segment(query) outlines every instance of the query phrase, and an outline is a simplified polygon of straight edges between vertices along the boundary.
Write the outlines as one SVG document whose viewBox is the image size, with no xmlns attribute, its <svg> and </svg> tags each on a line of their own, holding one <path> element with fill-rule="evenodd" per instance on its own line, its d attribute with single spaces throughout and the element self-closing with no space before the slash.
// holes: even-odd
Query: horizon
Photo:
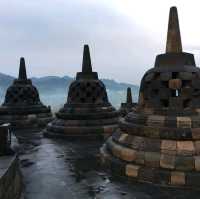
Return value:
<svg viewBox="0 0 200 199">
<path fill-rule="evenodd" d="M 48 0 L 38 1 L 33 1 L 17 0 L 11 3 L 4 0 L 0 2 L 0 41 L 2 50 L 0 62 L 1 69 L 0 72 L 14 76 L 18 74 L 19 59 L 22 55 L 26 59 L 27 71 L 28 76 L 38 77 L 47 76 L 75 76 L 76 72 L 81 70 L 83 46 L 86 42 L 90 46 L 91 58 L 94 71 L 98 72 L 100 78 L 104 78 L 113 79 L 118 82 L 125 82 L 133 84 L 139 84 L 142 77 L 147 70 L 153 67 L 156 55 L 165 51 L 169 10 L 170 6 L 177 6 L 179 17 L 183 48 L 185 52 L 194 53 L 196 62 L 198 67 L 200 60 L 200 28 L 193 22 L 199 17 L 198 10 L 200 4 L 196 1 L 179 0 L 167 0 L 163 2 L 158 0 L 151 2 L 143 0 L 139 2 L 135 0 L 99 0 L 95 1 L 87 0 L 76 0 L 67 2 L 63 0 L 58 0 L 54 3 Z"/>
<path fill-rule="evenodd" d="M 38 79 L 48 77 L 53 77 L 62 78 L 66 77 L 74 79 L 75 77 L 76 76 L 62 75 L 64 76 L 59 75 L 61 76 L 57 75 L 46 75 L 42 76 L 32 76 L 27 78 L 30 79 L 36 78 Z M 136 84 L 127 82 L 126 81 L 122 82 L 115 79 L 110 79 L 106 77 L 102 77 L 104 78 L 100 78 L 100 80 L 106 80 L 113 81 L 119 84 L 128 84 L 139 87 L 140 85 L 140 83 Z M 8 76 L 13 78 L 17 78 L 18 77 L 16 73 L 16 76 L 7 74 L 0 72 L 0 74 Z"/>
</svg>

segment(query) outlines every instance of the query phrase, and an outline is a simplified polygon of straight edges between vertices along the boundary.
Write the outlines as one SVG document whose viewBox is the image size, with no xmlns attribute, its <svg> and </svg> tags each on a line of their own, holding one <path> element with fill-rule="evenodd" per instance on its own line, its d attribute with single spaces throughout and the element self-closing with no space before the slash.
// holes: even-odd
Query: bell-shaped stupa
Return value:
<svg viewBox="0 0 200 199">
<path fill-rule="evenodd" d="M 125 116 L 130 112 L 134 110 L 135 110 L 136 105 L 138 104 L 133 102 L 131 89 L 129 86 L 127 89 L 127 94 L 126 101 L 125 103 L 121 103 L 121 106 L 119 110 L 121 116 L 123 117 Z"/>
<path fill-rule="evenodd" d="M 56 119 L 49 123 L 44 131 L 44 136 L 55 137 L 66 137 L 70 138 L 83 137 L 104 137 L 109 135 L 117 128 L 118 124 L 118 113 L 108 100 L 107 94 L 105 86 L 102 81 L 99 80 L 97 72 L 92 72 L 92 66 L 90 57 L 89 46 L 85 44 L 84 49 L 82 67 L 82 72 L 78 72 L 76 76 L 76 80 L 72 82 L 69 88 L 67 102 L 59 111 L 56 115 Z"/>
<path fill-rule="evenodd" d="M 45 126 L 49 122 L 51 121 L 52 117 L 51 111 L 50 107 L 45 106 L 41 103 L 38 92 L 36 87 L 32 85 L 32 81 L 29 79 L 27 79 L 26 69 L 25 62 L 24 58 L 20 58 L 20 63 L 19 74 L 18 78 L 13 81 L 13 83 L 7 90 L 4 102 L 0 107 L 0 123 L 11 123 L 11 127 L 14 129 L 33 129 L 37 130 Z"/>
<path fill-rule="evenodd" d="M 125 118 L 120 120 L 119 129 L 109 138 L 101 149 L 101 154 L 102 160 L 115 174 L 139 181 L 170 186 L 183 186 L 200 188 L 200 69 L 196 67 L 193 54 L 182 52 L 182 48 L 178 17 L 176 6 L 170 9 L 166 53 L 156 56 L 155 67 L 146 72 L 141 82 L 139 97 L 139 102 L 136 110 L 128 114 Z"/>
</svg>

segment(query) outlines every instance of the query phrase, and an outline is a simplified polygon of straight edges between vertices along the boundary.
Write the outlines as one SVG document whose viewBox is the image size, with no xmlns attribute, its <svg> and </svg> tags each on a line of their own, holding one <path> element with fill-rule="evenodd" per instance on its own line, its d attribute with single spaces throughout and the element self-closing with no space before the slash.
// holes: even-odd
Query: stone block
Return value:
<svg viewBox="0 0 200 199">
<path fill-rule="evenodd" d="M 135 162 L 138 164 L 144 164 L 145 162 L 145 152 L 143 151 L 137 151 L 136 153 L 136 157 Z"/>
<path fill-rule="evenodd" d="M 148 126 L 144 126 L 143 128 L 143 132 L 145 136 L 153 138 L 157 138 L 160 137 L 160 128 L 159 128 L 155 126 L 154 127 Z"/>
<path fill-rule="evenodd" d="M 174 171 L 172 172 L 171 173 L 171 185 L 185 185 L 185 173 L 184 172 L 180 172 Z"/>
<path fill-rule="evenodd" d="M 186 185 L 190 186 L 194 188 L 198 188 L 199 190 L 200 180 L 200 173 L 198 172 L 188 172 L 190 173 L 186 173 Z"/>
<path fill-rule="evenodd" d="M 161 149 L 164 150 L 172 151 L 176 151 L 177 147 L 177 142 L 172 140 L 162 140 L 161 143 Z"/>
<path fill-rule="evenodd" d="M 154 152 L 145 152 L 145 164 L 146 166 L 155 167 L 159 167 L 160 165 L 160 153 Z"/>
<path fill-rule="evenodd" d="M 190 117 L 177 117 L 177 128 L 191 128 L 192 124 L 191 119 Z"/>
<path fill-rule="evenodd" d="M 160 126 L 164 126 L 165 120 L 165 116 L 155 115 L 150 115 L 147 120 L 147 125 L 150 126 L 157 126 L 155 127 Z"/>
<path fill-rule="evenodd" d="M 160 74 L 160 79 L 163 81 L 169 81 L 172 77 L 172 73 L 170 72 L 165 72 Z"/>
<path fill-rule="evenodd" d="M 126 175 L 129 177 L 137 177 L 138 175 L 138 171 L 140 167 L 136 165 L 128 164 L 126 166 Z"/>
<path fill-rule="evenodd" d="M 181 72 L 180 71 L 179 76 L 182 80 L 192 80 L 193 77 L 191 72 Z"/>
<path fill-rule="evenodd" d="M 190 129 L 192 130 L 192 135 L 193 139 L 200 139 L 200 128 L 194 128 Z"/>
<path fill-rule="evenodd" d="M 155 169 L 153 168 L 142 167 L 144 168 L 140 168 L 138 178 L 139 176 L 139 180 L 146 182 L 154 182 L 155 178 L 154 175 L 155 177 Z"/>
<path fill-rule="evenodd" d="M 170 106 L 174 109 L 170 110 L 173 111 L 175 113 L 181 110 L 182 110 L 183 105 L 183 101 L 181 97 L 175 96 L 177 97 L 171 97 L 169 100 Z"/>
<path fill-rule="evenodd" d="M 158 152 L 160 152 L 161 144 L 161 143 L 160 139 L 157 139 L 145 138 L 145 151 Z"/>
<path fill-rule="evenodd" d="M 170 79 L 169 81 L 169 85 L 168 85 L 170 89 L 175 89 L 173 90 L 180 89 L 182 85 L 182 83 L 181 79 Z"/>
<path fill-rule="evenodd" d="M 160 88 L 159 97 L 160 99 L 164 99 L 165 100 L 166 99 L 167 101 L 170 95 L 171 91 L 169 88 L 162 88 L 161 90 Z"/>
<path fill-rule="evenodd" d="M 195 159 L 195 169 L 196 171 L 200 171 L 200 156 L 196 156 L 194 157 Z"/>
<path fill-rule="evenodd" d="M 120 136 L 118 141 L 122 143 L 124 143 L 126 139 L 128 136 L 128 134 L 124 133 L 122 134 L 120 135 L 122 136 Z"/>
<path fill-rule="evenodd" d="M 194 142 L 195 148 L 195 150 L 196 154 L 200 154 L 200 141 L 196 141 Z"/>
<path fill-rule="evenodd" d="M 162 154 L 160 160 L 160 167 L 168 169 L 174 169 L 175 167 L 175 160 L 176 156 L 172 155 Z"/>
<path fill-rule="evenodd" d="M 194 145 L 193 141 L 178 141 L 177 144 L 177 153 L 180 155 L 193 155 L 195 151 Z"/>
<path fill-rule="evenodd" d="M 120 155 L 123 160 L 130 162 L 134 161 L 136 158 L 136 151 L 135 150 L 123 147 L 121 147 L 121 151 L 120 154 L 122 155 Z"/>
<path fill-rule="evenodd" d="M 176 156 L 175 167 L 177 170 L 186 171 L 190 171 L 194 170 L 195 166 L 195 162 L 194 157 L 190 156 Z"/>
<path fill-rule="evenodd" d="M 169 170 L 157 169 L 155 169 L 154 172 L 154 182 L 157 184 L 165 185 L 169 185 L 171 175 L 169 174 L 171 174 Z"/>
<path fill-rule="evenodd" d="M 192 93 L 193 90 L 191 88 L 185 87 L 186 88 L 182 88 L 181 91 L 181 97 L 184 99 L 190 99 L 191 98 L 193 91 Z"/>
<path fill-rule="evenodd" d="M 132 145 L 131 143 L 132 148 L 139 150 L 144 150 L 145 146 L 145 138 L 144 137 L 134 136 L 134 139 L 132 141 Z"/>
</svg>

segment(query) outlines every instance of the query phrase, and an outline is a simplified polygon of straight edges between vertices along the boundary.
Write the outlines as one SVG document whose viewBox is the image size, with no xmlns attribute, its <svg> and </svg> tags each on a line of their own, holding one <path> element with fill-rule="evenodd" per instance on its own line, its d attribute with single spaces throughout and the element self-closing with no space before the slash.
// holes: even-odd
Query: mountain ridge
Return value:
<svg viewBox="0 0 200 199">
<path fill-rule="evenodd" d="M 42 77 L 32 77 L 30 78 L 39 91 L 41 100 L 47 105 L 51 105 L 58 108 L 58 105 L 60 108 L 62 104 L 66 101 L 67 95 L 67 91 L 70 84 L 74 79 L 73 77 L 67 76 L 60 77 L 58 76 L 46 76 Z M 119 107 L 121 102 L 125 100 L 126 98 L 126 91 L 127 87 L 131 87 L 133 94 L 134 101 L 137 101 L 137 98 L 139 90 L 139 86 L 132 84 L 122 82 L 118 82 L 112 79 L 108 79 L 104 78 L 105 79 L 101 79 L 104 83 L 108 92 L 108 96 L 111 102 L 114 106 Z M 0 73 L 0 100 L 1 104 L 4 99 L 5 94 L 6 90 L 12 83 L 12 82 L 16 77 L 11 76 L 6 74 Z"/>
</svg>

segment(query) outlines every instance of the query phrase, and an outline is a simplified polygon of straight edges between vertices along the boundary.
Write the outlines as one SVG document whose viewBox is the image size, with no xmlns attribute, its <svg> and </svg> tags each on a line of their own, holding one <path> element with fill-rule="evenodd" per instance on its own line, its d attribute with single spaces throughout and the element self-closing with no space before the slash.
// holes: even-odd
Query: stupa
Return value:
<svg viewBox="0 0 200 199">
<path fill-rule="evenodd" d="M 139 103 L 135 111 L 129 113 L 126 117 L 121 119 L 119 124 L 120 128 L 108 139 L 101 149 L 101 155 L 103 163 L 112 170 L 113 174 L 126 177 L 141 182 L 146 182 L 168 186 L 180 186 L 200 188 L 200 69 L 196 67 L 193 54 L 182 52 L 182 48 L 178 17 L 177 11 L 176 7 L 171 7 L 169 16 L 168 33 L 167 38 L 166 53 L 157 55 L 154 68 L 147 71 L 141 81 L 139 97 Z"/>
<path fill-rule="evenodd" d="M 72 82 L 69 88 L 67 101 L 63 108 L 62 107 L 56 115 L 56 119 L 49 123 L 44 131 L 44 135 L 50 137 L 66 137 L 70 138 L 85 137 L 89 138 L 100 137 L 105 137 L 109 135 L 117 128 L 118 124 L 118 113 L 108 100 L 107 94 L 105 86 L 102 81 L 98 79 L 98 75 L 97 72 L 93 72 L 92 69 L 90 54 L 88 45 L 85 45 L 84 47 L 82 67 L 82 72 L 78 72 L 76 76 L 76 80 Z"/>
<path fill-rule="evenodd" d="M 119 110 L 121 116 L 123 117 L 125 116 L 130 112 L 135 109 L 135 108 L 137 104 L 138 103 L 134 103 L 132 99 L 132 96 L 131 89 L 129 86 L 127 89 L 127 94 L 126 101 L 125 103 L 121 103 L 121 106 Z"/>
<path fill-rule="evenodd" d="M 50 107 L 43 105 L 39 98 L 39 94 L 36 87 L 32 85 L 32 81 L 27 78 L 25 62 L 24 58 L 21 58 L 20 60 L 19 75 L 17 79 L 14 79 L 13 83 L 7 90 L 4 102 L 0 107 L 0 123 L 11 123 L 11 128 L 16 129 L 27 129 L 34 130 L 39 129 L 43 127 L 52 120 L 52 116 Z"/>
</svg>

